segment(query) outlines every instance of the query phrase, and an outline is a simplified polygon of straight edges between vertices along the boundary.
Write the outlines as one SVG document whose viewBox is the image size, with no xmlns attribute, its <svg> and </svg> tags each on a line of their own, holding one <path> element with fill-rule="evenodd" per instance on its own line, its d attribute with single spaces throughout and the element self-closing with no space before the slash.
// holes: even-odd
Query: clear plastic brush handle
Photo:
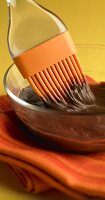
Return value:
<svg viewBox="0 0 105 200">
<path fill-rule="evenodd" d="M 63 22 L 62 23 L 61 19 L 51 12 L 37 4 L 36 1 L 30 0 L 7 0 L 9 11 L 9 23 L 8 42 L 9 48 L 12 58 L 13 58 L 39 45 L 60 34 L 61 33 L 65 32 L 67 29 Z"/>
</svg>

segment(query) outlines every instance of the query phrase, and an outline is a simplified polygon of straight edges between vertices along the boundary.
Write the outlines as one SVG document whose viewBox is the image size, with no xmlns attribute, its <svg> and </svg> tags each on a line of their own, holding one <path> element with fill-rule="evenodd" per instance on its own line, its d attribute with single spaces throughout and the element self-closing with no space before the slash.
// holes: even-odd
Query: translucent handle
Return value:
<svg viewBox="0 0 105 200">
<path fill-rule="evenodd" d="M 11 55 L 13 58 L 42 43 L 56 36 L 61 33 L 65 32 L 67 29 L 61 19 L 51 12 L 42 7 L 34 1 L 32 0 L 7 0 L 9 11 L 9 27 L 8 42 L 9 48 Z"/>
</svg>

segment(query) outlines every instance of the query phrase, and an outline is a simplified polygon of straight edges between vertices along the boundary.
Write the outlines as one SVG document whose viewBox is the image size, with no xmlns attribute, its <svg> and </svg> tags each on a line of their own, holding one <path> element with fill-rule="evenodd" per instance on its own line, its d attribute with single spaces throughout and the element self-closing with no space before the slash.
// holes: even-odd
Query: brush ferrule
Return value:
<svg viewBox="0 0 105 200">
<path fill-rule="evenodd" d="M 36 47 L 29 50 L 14 58 L 14 61 L 24 78 L 27 78 L 37 73 L 42 71 L 47 68 L 54 65 L 55 64 L 76 53 L 76 50 L 71 37 L 68 31 L 65 32 L 37 46 Z"/>
</svg>

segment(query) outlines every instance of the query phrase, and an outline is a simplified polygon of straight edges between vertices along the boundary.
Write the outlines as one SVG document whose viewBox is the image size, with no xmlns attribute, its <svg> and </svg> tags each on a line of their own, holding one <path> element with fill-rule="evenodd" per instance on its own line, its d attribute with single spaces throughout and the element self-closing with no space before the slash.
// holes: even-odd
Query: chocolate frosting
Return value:
<svg viewBox="0 0 105 200">
<path fill-rule="evenodd" d="M 79 113 L 83 114 L 84 113 L 105 113 L 105 83 L 102 83 L 98 84 L 94 84 L 90 85 L 90 87 L 83 85 L 81 88 L 76 85 L 73 86 L 75 87 L 71 90 L 70 88 L 70 92 L 67 95 L 66 99 L 67 103 L 66 103 L 62 101 L 58 101 L 58 103 L 54 103 L 54 102 L 50 100 L 46 102 L 45 102 L 37 96 L 31 87 L 32 86 L 27 86 L 27 87 L 22 89 L 19 94 L 19 98 L 33 105 L 40 106 L 46 109 L 51 109 L 64 112 L 68 112 L 74 114 Z"/>
</svg>

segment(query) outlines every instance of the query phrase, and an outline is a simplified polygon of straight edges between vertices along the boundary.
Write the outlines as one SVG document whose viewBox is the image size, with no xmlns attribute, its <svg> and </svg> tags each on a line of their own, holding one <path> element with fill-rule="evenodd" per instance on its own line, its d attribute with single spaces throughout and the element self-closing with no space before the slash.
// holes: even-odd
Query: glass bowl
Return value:
<svg viewBox="0 0 105 200">
<path fill-rule="evenodd" d="M 74 115 L 57 111 L 47 109 L 32 105 L 18 98 L 18 94 L 22 87 L 28 86 L 27 80 L 24 80 L 14 63 L 13 65 L 9 67 L 5 74 L 4 79 L 4 86 L 7 93 L 12 103 L 13 108 L 17 115 L 30 131 L 28 132 L 34 136 L 38 135 L 46 141 L 48 141 L 61 149 L 66 151 L 83 152 L 94 152 L 101 151 L 105 150 L 105 114 L 81 114 L 83 115 L 78 114 Z M 85 72 L 88 76 L 90 76 L 97 81 L 105 81 L 105 61 L 104 57 L 105 53 L 105 47 L 101 47 L 93 46 L 90 47 L 78 45 L 77 48 L 79 52 L 79 56 L 83 66 L 84 66 Z"/>
</svg>

